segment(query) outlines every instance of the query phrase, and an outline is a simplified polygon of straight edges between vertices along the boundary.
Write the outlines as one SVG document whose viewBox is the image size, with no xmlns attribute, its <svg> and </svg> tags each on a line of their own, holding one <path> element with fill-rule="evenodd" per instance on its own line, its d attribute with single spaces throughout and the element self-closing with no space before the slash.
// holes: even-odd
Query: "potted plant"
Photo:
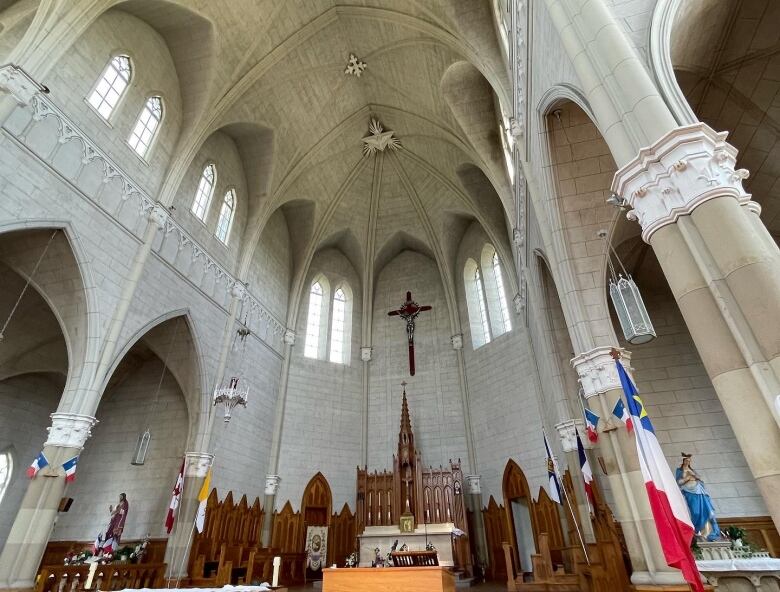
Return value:
<svg viewBox="0 0 780 592">
<path fill-rule="evenodd" d="M 732 525 L 727 527 L 725 531 L 727 536 L 732 542 L 732 546 L 736 549 L 741 549 L 743 546 L 746 533 L 744 529 L 737 527 Z"/>
</svg>

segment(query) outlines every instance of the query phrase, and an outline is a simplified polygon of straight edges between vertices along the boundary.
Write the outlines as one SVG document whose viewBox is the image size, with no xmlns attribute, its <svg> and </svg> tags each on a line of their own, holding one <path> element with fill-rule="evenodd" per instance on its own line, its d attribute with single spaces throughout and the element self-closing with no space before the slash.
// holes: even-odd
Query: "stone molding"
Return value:
<svg viewBox="0 0 780 592">
<path fill-rule="evenodd" d="M 576 435 L 578 430 L 582 435 L 584 432 L 584 421 L 579 419 L 571 419 L 559 423 L 555 425 L 556 430 L 558 431 L 563 451 L 566 453 L 577 451 Z M 584 448 L 584 441 L 581 434 L 581 438 Z"/>
<path fill-rule="evenodd" d="M 44 89 L 34 80 L 20 67 L 10 64 L 0 67 L 0 91 L 7 93 L 21 106 L 28 106 L 31 100 Z"/>
<path fill-rule="evenodd" d="M 583 393 L 586 399 L 605 393 L 609 391 L 622 388 L 614 361 L 610 354 L 613 348 L 608 346 L 601 346 L 576 356 L 571 360 L 571 364 L 577 372 L 583 389 Z M 630 352 L 616 347 L 620 351 L 626 368 L 630 373 Z"/>
<path fill-rule="evenodd" d="M 481 475 L 465 475 L 464 478 L 465 489 L 465 493 L 472 495 L 477 495 L 481 494 Z"/>
<path fill-rule="evenodd" d="M 200 478 L 204 478 L 212 464 L 214 455 L 212 454 L 200 452 L 189 451 L 185 453 L 186 460 L 185 475 Z"/>
<path fill-rule="evenodd" d="M 373 348 L 370 346 L 363 346 L 365 347 L 361 347 L 361 360 L 364 362 L 368 362 L 372 360 L 372 354 Z"/>
<path fill-rule="evenodd" d="M 282 478 L 278 475 L 267 474 L 265 478 L 265 487 L 264 492 L 266 496 L 275 496 L 278 490 L 281 479 Z"/>
<path fill-rule="evenodd" d="M 611 189 L 632 208 L 626 215 L 629 220 L 637 221 L 642 226 L 642 239 L 648 243 L 654 232 L 667 225 L 675 223 L 679 217 L 691 214 L 695 208 L 709 200 L 721 197 L 732 197 L 743 205 L 751 203 L 751 195 L 745 192 L 741 182 L 750 175 L 746 169 L 735 169 L 737 149 L 726 142 L 727 132 L 717 132 L 702 122 L 673 129 L 649 147 L 641 149 L 638 156 L 615 173 Z"/>
<path fill-rule="evenodd" d="M 51 446 L 82 449 L 87 440 L 91 435 L 91 429 L 97 422 L 94 416 L 71 413 L 65 413 L 55 412 L 50 415 L 52 422 L 51 427 L 47 428 L 48 436 L 44 446 Z"/>
<path fill-rule="evenodd" d="M 451 336 L 451 340 L 452 346 L 454 350 L 458 351 L 463 349 L 463 334 L 456 334 Z"/>
</svg>

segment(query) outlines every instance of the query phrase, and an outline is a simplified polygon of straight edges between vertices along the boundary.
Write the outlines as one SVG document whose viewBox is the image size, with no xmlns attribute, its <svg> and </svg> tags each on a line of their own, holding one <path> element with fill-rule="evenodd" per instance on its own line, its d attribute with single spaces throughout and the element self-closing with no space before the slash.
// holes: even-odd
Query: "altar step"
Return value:
<svg viewBox="0 0 780 592">
<path fill-rule="evenodd" d="M 455 584 L 456 588 L 468 588 L 473 586 L 476 584 L 475 579 L 476 578 L 468 576 L 463 570 L 453 570 L 452 573 L 455 579 Z"/>
</svg>

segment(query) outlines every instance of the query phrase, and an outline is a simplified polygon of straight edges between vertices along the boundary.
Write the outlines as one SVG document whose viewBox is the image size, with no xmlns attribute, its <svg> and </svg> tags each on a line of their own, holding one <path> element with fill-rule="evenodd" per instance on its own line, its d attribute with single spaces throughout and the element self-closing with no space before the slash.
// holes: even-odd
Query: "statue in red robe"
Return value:
<svg viewBox="0 0 780 592">
<path fill-rule="evenodd" d="M 111 516 L 109 524 L 106 530 L 103 542 L 100 549 L 102 554 L 107 554 L 112 553 L 119 548 L 120 539 L 124 528 L 129 506 L 125 493 L 120 493 L 119 502 L 116 507 L 109 506 Z"/>
</svg>

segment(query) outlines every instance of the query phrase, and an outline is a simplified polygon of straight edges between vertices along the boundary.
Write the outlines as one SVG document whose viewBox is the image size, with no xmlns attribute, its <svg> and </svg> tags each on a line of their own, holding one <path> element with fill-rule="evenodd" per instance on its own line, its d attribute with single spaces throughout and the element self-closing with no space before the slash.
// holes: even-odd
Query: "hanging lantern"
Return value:
<svg viewBox="0 0 780 592">
<path fill-rule="evenodd" d="M 131 462 L 132 465 L 144 465 L 150 442 L 151 435 L 148 427 L 143 433 L 139 435 L 133 458 Z"/>
<path fill-rule="evenodd" d="M 222 404 L 224 407 L 224 422 L 230 422 L 232 409 L 239 405 L 246 407 L 248 396 L 248 389 L 239 389 L 238 383 L 239 379 L 236 377 L 232 377 L 228 387 L 216 389 L 214 395 L 214 405 Z"/>
<path fill-rule="evenodd" d="M 627 278 L 620 275 L 616 282 L 614 277 L 610 279 L 609 289 L 612 302 L 616 312 L 625 337 L 628 342 L 634 345 L 646 343 L 655 338 L 656 334 L 638 288 L 636 284 L 629 274 Z"/>
</svg>

